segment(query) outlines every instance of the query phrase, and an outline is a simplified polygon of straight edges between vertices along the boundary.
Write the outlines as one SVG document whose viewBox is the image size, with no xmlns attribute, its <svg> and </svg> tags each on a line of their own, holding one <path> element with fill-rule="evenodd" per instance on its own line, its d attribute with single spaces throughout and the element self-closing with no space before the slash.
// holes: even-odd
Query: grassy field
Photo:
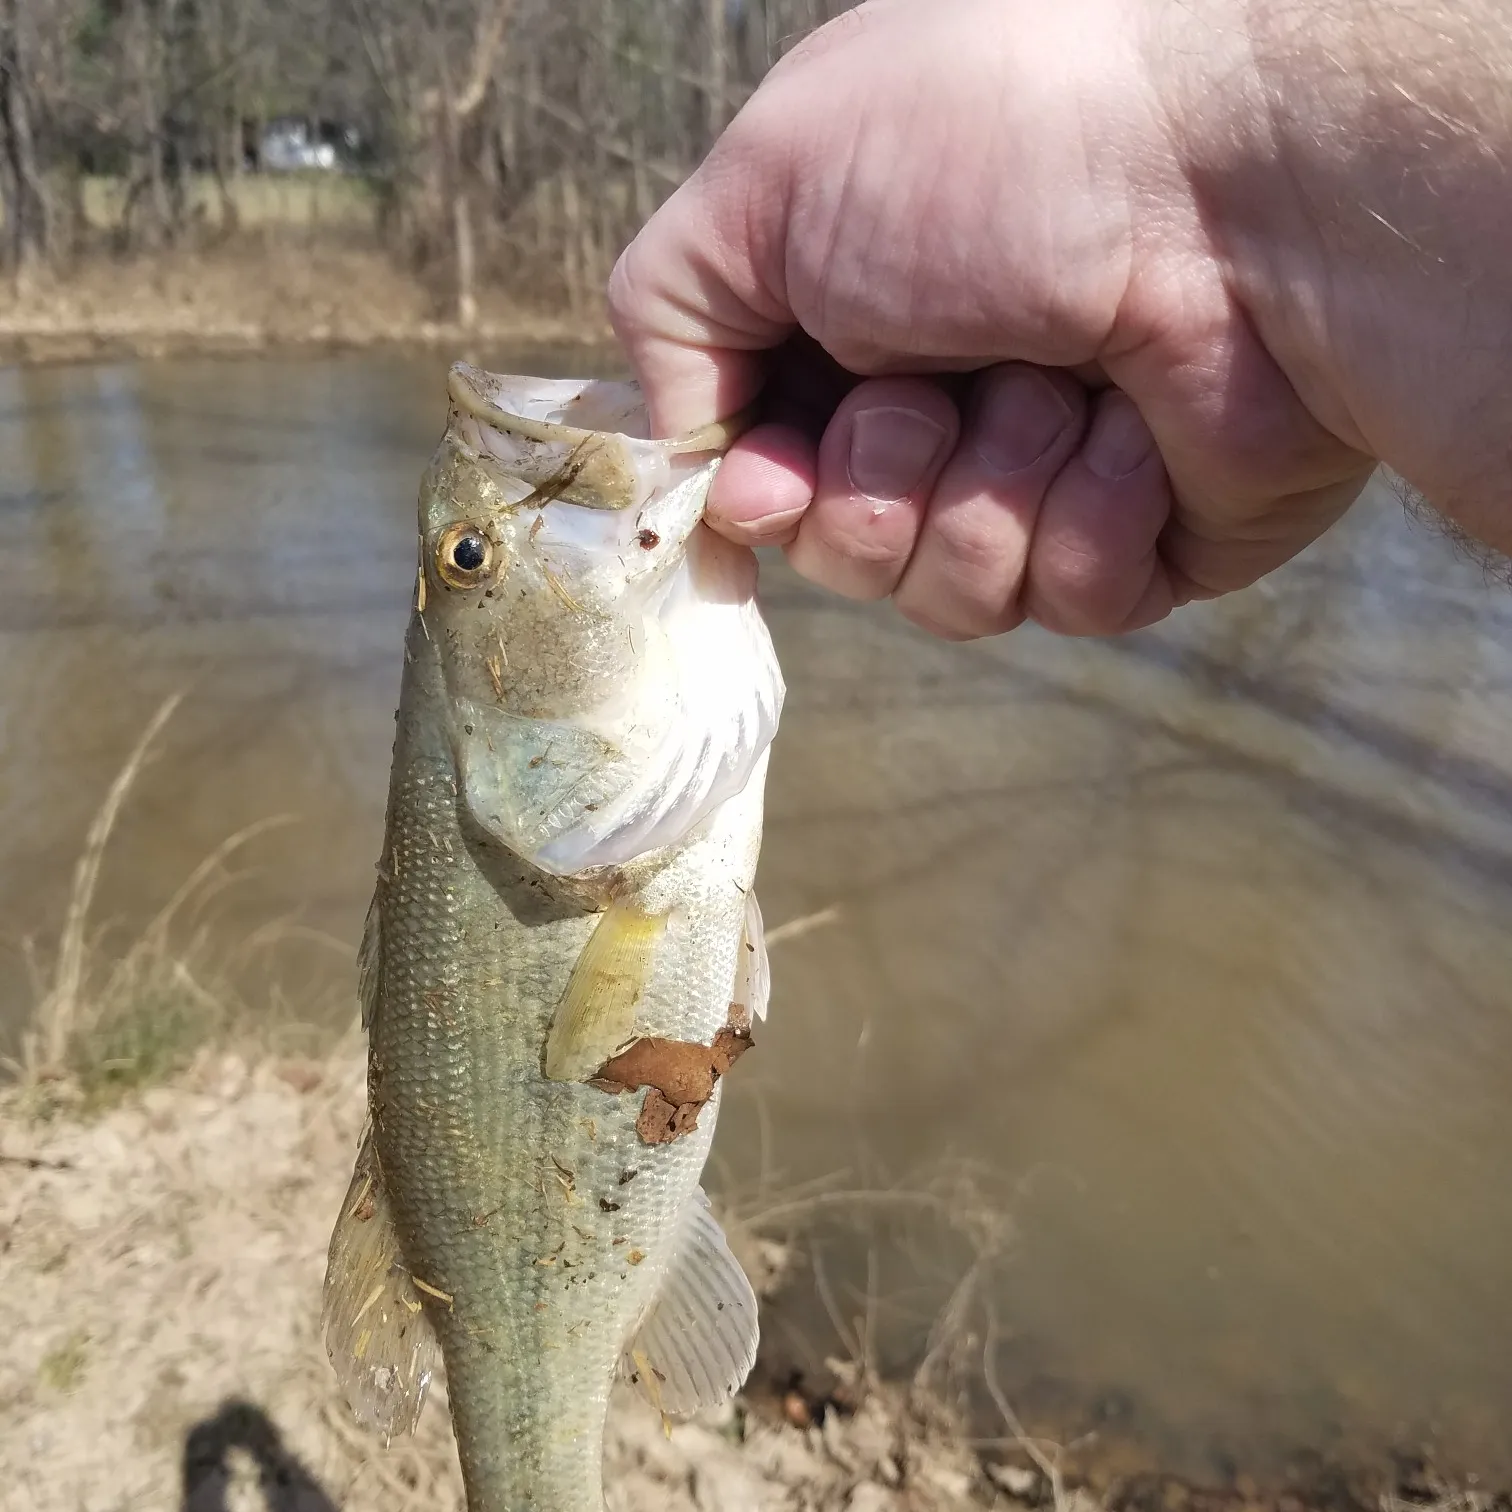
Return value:
<svg viewBox="0 0 1512 1512">
<path fill-rule="evenodd" d="M 262 228 L 368 231 L 373 228 L 376 206 L 374 191 L 362 177 L 335 173 L 308 173 L 304 174 L 246 175 L 230 180 L 227 186 L 241 228 L 248 230 Z M 121 178 L 96 176 L 83 180 L 82 199 L 86 220 L 91 228 L 104 232 L 119 226 L 125 201 L 126 183 Z M 212 175 L 198 174 L 189 178 L 188 193 L 192 217 L 202 225 L 219 228 L 223 220 L 223 199 Z"/>
</svg>

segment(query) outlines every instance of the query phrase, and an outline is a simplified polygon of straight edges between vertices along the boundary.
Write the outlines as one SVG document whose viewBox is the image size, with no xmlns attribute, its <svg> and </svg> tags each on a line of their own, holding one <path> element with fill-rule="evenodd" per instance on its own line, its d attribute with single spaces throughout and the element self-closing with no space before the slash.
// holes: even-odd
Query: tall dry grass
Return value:
<svg viewBox="0 0 1512 1512">
<path fill-rule="evenodd" d="M 183 696 L 175 693 L 159 706 L 108 788 L 88 828 L 73 872 L 62 923 L 50 947 L 30 937 L 21 943 L 34 993 L 16 1057 L 0 1060 L 0 1066 L 43 1108 L 64 1102 L 100 1106 L 132 1088 L 166 1079 L 208 1045 L 305 1026 L 309 1040 L 318 1037 L 309 1007 L 280 1000 L 249 1003 L 242 988 L 251 964 L 295 935 L 346 951 L 346 945 L 276 919 L 230 945 L 210 914 L 213 902 L 248 874 L 231 866 L 255 839 L 292 821 L 291 815 L 271 816 L 229 835 L 195 866 L 148 922 L 123 941 L 118 930 L 96 918 L 97 893 L 112 837 L 130 796 Z"/>
</svg>

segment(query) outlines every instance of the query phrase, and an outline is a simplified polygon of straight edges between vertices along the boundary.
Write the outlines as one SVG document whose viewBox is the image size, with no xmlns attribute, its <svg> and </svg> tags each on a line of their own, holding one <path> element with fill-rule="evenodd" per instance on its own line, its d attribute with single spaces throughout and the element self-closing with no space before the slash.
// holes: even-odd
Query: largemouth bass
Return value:
<svg viewBox="0 0 1512 1512">
<path fill-rule="evenodd" d="M 648 441 L 638 393 L 629 385 L 503 378 L 460 366 L 451 370 L 448 427 L 420 488 L 420 570 L 407 640 L 384 846 L 361 955 L 361 993 L 369 1046 L 367 1127 L 330 1247 L 323 1318 L 327 1349 L 358 1419 L 387 1435 L 413 1429 L 440 1347 L 470 1512 L 602 1512 L 602 1432 L 617 1375 L 670 1417 L 724 1401 L 740 1387 L 756 1355 L 756 1301 L 698 1185 L 714 1129 L 723 1078 L 766 1009 L 769 977 L 754 891 L 767 755 L 783 699 L 782 678 L 754 596 L 756 561 L 700 523 L 727 427 L 672 442 Z"/>
</svg>

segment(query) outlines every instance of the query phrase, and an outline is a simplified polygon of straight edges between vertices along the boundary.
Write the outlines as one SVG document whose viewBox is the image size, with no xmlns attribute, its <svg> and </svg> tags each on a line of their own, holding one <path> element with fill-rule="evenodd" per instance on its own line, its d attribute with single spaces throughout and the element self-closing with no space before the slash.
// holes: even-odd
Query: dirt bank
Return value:
<svg viewBox="0 0 1512 1512">
<path fill-rule="evenodd" d="M 246 1061 L 217 1052 L 170 1086 L 150 1088 L 93 1120 L 71 1115 L 68 1098 L 49 1094 L 51 1112 L 39 1120 L 35 1093 L 0 1094 L 0 1512 L 463 1512 L 443 1388 L 427 1408 L 418 1435 L 386 1449 L 350 1424 L 317 1338 L 319 1293 L 330 1220 L 344 1190 L 362 1105 L 361 1058 L 350 1043 L 327 1060 Z M 1319 1458 L 1303 1480 L 1267 1495 L 1242 1475 L 1221 1486 L 1195 1487 L 1160 1472 L 1142 1448 L 1090 1433 L 1064 1458 L 1050 1445 L 1046 1466 L 1065 1463 L 1065 1485 L 1037 1472 L 1024 1448 L 998 1442 L 982 1459 L 944 1410 L 892 1387 L 854 1388 L 802 1428 L 813 1406 L 759 1385 L 723 1413 L 664 1432 L 636 1398 L 617 1402 L 607 1446 L 610 1512 L 969 1512 L 1512 1512 L 1508 1497 L 1443 1483 L 1421 1463 L 1404 1461 L 1355 1478 Z M 758 1279 L 775 1268 L 757 1240 L 737 1229 L 732 1238 Z M 767 1361 L 756 1380 L 782 1375 Z"/>
<path fill-rule="evenodd" d="M 25 291 L 6 284 L 0 292 L 0 361 L 37 362 L 198 353 L 235 355 L 277 347 L 322 349 L 390 344 L 465 348 L 524 343 L 603 343 L 610 333 L 597 312 L 573 319 L 525 309 L 485 290 L 476 326 L 465 332 L 448 322 L 431 292 L 378 249 L 357 243 L 274 236 L 244 239 L 202 251 L 183 251 L 127 261 L 97 256 L 62 278 L 40 277 Z"/>
<path fill-rule="evenodd" d="M 343 1190 L 361 1106 L 361 1067 L 350 1052 L 329 1062 L 281 1062 L 250 1069 L 236 1057 L 214 1057 L 173 1087 L 155 1088 L 89 1124 L 58 1113 L 42 1124 L 24 1117 L 17 1097 L 0 1104 L 0 1330 L 0 1507 L 10 1512 L 108 1512 L 128 1508 L 209 1512 L 461 1509 L 460 1490 L 445 1407 L 428 1406 L 418 1437 L 385 1450 L 349 1424 L 317 1339 L 319 1289 L 330 1219 Z M 613 1512 L 751 1512 L 767 1508 L 847 1509 L 851 1512 L 936 1512 L 1016 1504 L 956 1437 L 892 1392 L 877 1391 L 853 1414 L 829 1413 L 822 1427 L 794 1428 L 774 1402 L 744 1401 L 714 1420 L 675 1427 L 669 1438 L 637 1400 L 620 1403 L 607 1450 Z"/>
</svg>

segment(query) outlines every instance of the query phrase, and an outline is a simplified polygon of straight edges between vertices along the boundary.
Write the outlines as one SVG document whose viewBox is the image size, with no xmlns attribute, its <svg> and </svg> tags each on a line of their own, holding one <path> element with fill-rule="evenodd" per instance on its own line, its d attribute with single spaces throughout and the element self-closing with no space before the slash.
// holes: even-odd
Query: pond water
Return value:
<svg viewBox="0 0 1512 1512">
<path fill-rule="evenodd" d="M 1512 1200 L 1512 596 L 1418 527 L 1381 488 L 1341 531 L 1262 587 L 1119 643 L 1062 643 L 1031 630 L 967 648 L 930 642 L 883 608 L 831 601 L 768 562 L 764 590 L 791 692 L 772 772 L 761 889 L 768 922 L 808 921 L 775 946 L 773 1019 L 733 1084 L 716 1149 L 720 1179 L 747 1210 L 799 1214 L 819 1235 L 774 1327 L 812 1360 L 857 1345 L 891 1369 L 913 1366 L 954 1293 L 950 1342 L 969 1356 L 991 1334 L 998 1375 L 1030 1419 L 1064 1435 L 1098 1424 L 1195 1473 L 1271 1472 L 1305 1451 L 1370 1456 L 1430 1439 L 1445 1467 L 1512 1481 L 1512 1352 L 1506 1299 Z M 244 872 L 205 918 L 233 950 L 279 919 L 263 982 L 332 1023 L 350 1013 L 351 961 L 377 853 L 414 551 L 414 485 L 443 420 L 442 360 L 394 355 L 309 360 L 183 361 L 0 371 L 0 919 L 0 1048 L 9 1048 L 32 995 L 20 941 L 55 937 L 85 828 L 121 762 L 165 695 L 186 692 L 112 839 L 96 911 L 126 938 L 228 834 L 276 814 L 292 819 L 247 846 Z M 562 354 L 514 352 L 513 370 L 563 371 Z"/>
</svg>

